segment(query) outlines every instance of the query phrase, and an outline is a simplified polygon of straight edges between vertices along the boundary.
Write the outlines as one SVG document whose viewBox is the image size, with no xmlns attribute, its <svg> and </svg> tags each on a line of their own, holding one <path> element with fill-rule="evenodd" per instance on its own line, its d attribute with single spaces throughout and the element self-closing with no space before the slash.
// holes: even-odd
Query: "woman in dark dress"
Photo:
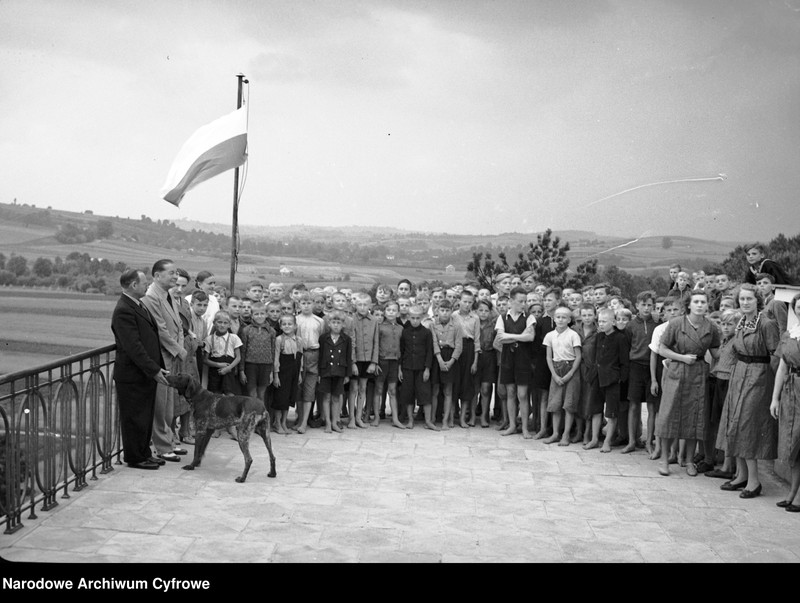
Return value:
<svg viewBox="0 0 800 603">
<path fill-rule="evenodd" d="M 758 472 L 758 460 L 774 460 L 777 456 L 777 425 L 770 413 L 770 404 L 778 361 L 774 354 L 779 342 L 779 330 L 776 322 L 762 315 L 763 301 L 755 286 L 745 283 L 740 286 L 738 296 L 739 306 L 743 316 L 736 328 L 733 344 L 738 359 L 731 373 L 717 440 L 717 447 L 736 459 L 736 476 L 721 486 L 721 490 L 734 491 L 743 489 L 740 498 L 753 498 L 761 494 L 762 489 Z"/>
<path fill-rule="evenodd" d="M 773 418 L 778 419 L 778 458 L 787 463 L 791 469 L 791 483 L 788 496 L 776 504 L 790 512 L 800 512 L 800 322 L 783 334 L 776 356 L 781 359 L 776 375 L 770 408 Z M 791 309 L 800 321 L 800 293 L 792 299 Z"/>
</svg>

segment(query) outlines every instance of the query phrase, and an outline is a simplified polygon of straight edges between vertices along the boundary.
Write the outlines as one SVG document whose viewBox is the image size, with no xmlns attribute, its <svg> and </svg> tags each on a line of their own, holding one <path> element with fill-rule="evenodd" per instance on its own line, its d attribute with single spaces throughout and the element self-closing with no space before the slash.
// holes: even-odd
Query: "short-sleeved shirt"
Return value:
<svg viewBox="0 0 800 603">
<path fill-rule="evenodd" d="M 551 331 L 546 334 L 543 343 L 546 346 L 552 348 L 552 353 L 553 361 L 574 361 L 577 357 L 573 348 L 582 346 L 580 335 L 572 329 L 568 328 L 561 333 L 556 330 Z"/>
<path fill-rule="evenodd" d="M 235 354 L 235 350 L 242 346 L 242 341 L 238 336 L 232 333 L 228 333 L 224 336 L 220 336 L 213 333 L 205 339 L 205 348 L 210 357 L 218 357 L 229 356 L 233 357 Z"/>
<path fill-rule="evenodd" d="M 324 320 L 314 314 L 308 315 L 298 314 L 296 317 L 296 323 L 297 325 L 296 334 L 302 340 L 304 350 L 318 349 L 319 345 L 319 339 L 325 329 L 325 324 Z"/>
</svg>

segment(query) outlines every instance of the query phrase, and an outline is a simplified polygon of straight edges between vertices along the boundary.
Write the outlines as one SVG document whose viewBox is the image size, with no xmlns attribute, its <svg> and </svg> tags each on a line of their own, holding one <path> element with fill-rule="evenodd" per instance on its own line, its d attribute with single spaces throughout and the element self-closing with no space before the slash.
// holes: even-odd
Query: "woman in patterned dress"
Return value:
<svg viewBox="0 0 800 603">
<path fill-rule="evenodd" d="M 660 438 L 662 450 L 669 450 L 674 438 L 685 440 L 686 451 L 694 451 L 697 440 L 703 440 L 705 407 L 709 402 L 707 398 L 709 367 L 704 358 L 707 351 L 711 351 L 712 356 L 716 358 L 721 341 L 720 332 L 706 316 L 708 308 L 708 295 L 702 291 L 693 291 L 684 300 L 685 314 L 670 320 L 659 345 L 659 354 L 671 361 L 663 371 L 661 402 L 655 425 L 655 435 Z M 669 475 L 669 457 L 664 453 L 659 470 L 660 475 Z M 691 460 L 687 463 L 687 475 L 697 476 L 697 468 Z"/>
<path fill-rule="evenodd" d="M 790 512 L 800 512 L 800 322 L 783 334 L 778 350 L 775 354 L 781 359 L 776 375 L 770 408 L 773 418 L 778 419 L 778 458 L 787 463 L 791 469 L 791 483 L 788 496 L 776 504 Z M 800 321 L 800 293 L 792 299 L 791 309 Z"/>
<path fill-rule="evenodd" d="M 777 425 L 770 413 L 770 403 L 778 361 L 774 354 L 779 342 L 779 330 L 776 322 L 762 315 L 763 301 L 755 286 L 744 282 L 740 287 L 738 299 L 743 316 L 736 328 L 733 345 L 737 360 L 731 374 L 717 439 L 717 447 L 736 459 L 736 474 L 733 479 L 721 485 L 721 489 L 728 491 L 743 490 L 739 497 L 747 499 L 760 495 L 762 489 L 758 472 L 758 460 L 771 460 L 777 458 Z"/>
</svg>

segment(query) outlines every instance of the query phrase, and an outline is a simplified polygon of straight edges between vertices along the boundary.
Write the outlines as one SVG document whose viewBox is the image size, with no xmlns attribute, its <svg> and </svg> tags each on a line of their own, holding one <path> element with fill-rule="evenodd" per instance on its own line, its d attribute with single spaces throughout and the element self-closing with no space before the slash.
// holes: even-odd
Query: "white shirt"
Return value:
<svg viewBox="0 0 800 603">
<path fill-rule="evenodd" d="M 543 344 L 548 347 L 552 348 L 552 355 L 553 361 L 574 361 L 577 357 L 573 348 L 582 346 L 580 335 L 574 330 L 567 328 L 564 332 L 560 333 L 556 330 L 548 332 L 544 337 Z"/>
</svg>

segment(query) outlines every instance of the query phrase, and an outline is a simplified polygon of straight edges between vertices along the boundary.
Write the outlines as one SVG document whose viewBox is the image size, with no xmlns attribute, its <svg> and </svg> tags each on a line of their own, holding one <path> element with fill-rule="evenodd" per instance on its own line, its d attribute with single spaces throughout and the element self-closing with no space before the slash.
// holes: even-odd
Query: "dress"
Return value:
<svg viewBox="0 0 800 603">
<path fill-rule="evenodd" d="M 791 338 L 787 331 L 782 338 L 776 355 L 783 359 L 789 372 L 783 386 L 780 403 L 778 423 L 778 458 L 788 463 L 789 467 L 794 467 L 800 460 L 800 340 Z"/>
<path fill-rule="evenodd" d="M 719 348 L 721 342 L 720 333 L 710 320 L 703 318 L 696 330 L 692 325 L 687 316 L 670 319 L 661 341 L 662 346 L 678 354 L 696 354 L 697 359 L 692 365 L 671 359 L 663 373 L 661 401 L 655 425 L 655 435 L 664 438 L 703 439 L 705 426 L 705 409 L 708 402 L 708 386 L 709 366 L 703 358 L 709 349 Z"/>
<path fill-rule="evenodd" d="M 732 370 L 723 409 L 716 445 L 730 456 L 748 459 L 772 460 L 777 458 L 777 422 L 771 417 L 769 409 L 774 381 L 774 371 L 767 360 L 779 345 L 778 323 L 760 314 L 755 324 L 746 325 L 742 321 L 737 327 L 733 344 L 738 359 Z"/>
</svg>

